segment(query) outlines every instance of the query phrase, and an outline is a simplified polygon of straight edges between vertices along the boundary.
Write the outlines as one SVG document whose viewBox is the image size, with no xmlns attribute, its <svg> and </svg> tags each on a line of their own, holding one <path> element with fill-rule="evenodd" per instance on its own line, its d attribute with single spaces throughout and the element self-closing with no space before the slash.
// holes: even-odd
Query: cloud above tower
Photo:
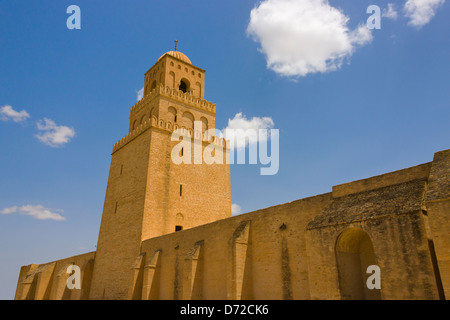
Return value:
<svg viewBox="0 0 450 320">
<path fill-rule="evenodd" d="M 280 75 L 295 78 L 314 73 L 322 73 L 340 69 L 344 61 L 352 56 L 357 47 L 364 45 L 372 41 L 371 31 L 363 23 L 353 30 L 347 26 L 349 19 L 342 11 L 330 5 L 327 0 L 265 0 L 251 10 L 247 33 L 253 40 L 261 45 L 260 50 L 266 57 L 267 67 Z"/>
</svg>

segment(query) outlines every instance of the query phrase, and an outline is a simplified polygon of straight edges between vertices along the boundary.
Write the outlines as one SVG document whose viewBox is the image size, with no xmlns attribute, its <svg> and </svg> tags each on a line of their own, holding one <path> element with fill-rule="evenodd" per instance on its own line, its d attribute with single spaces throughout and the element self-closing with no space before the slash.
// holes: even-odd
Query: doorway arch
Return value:
<svg viewBox="0 0 450 320">
<path fill-rule="evenodd" d="M 340 293 L 343 300 L 381 300 L 381 294 L 379 289 L 368 289 L 366 283 L 367 279 L 371 274 L 366 273 L 368 265 L 377 265 L 377 261 L 372 242 L 368 234 L 360 228 L 350 228 L 345 230 L 338 236 L 335 249 L 338 273 Z"/>
</svg>

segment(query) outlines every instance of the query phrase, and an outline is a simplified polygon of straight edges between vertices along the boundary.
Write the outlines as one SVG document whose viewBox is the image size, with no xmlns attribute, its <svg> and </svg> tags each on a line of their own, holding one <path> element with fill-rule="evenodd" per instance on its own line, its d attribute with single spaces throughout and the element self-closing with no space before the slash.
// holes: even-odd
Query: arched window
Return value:
<svg viewBox="0 0 450 320">
<path fill-rule="evenodd" d="M 202 133 L 204 133 L 207 129 L 208 131 L 208 121 L 205 117 L 201 117 L 200 121 L 202 122 Z"/>
<path fill-rule="evenodd" d="M 177 122 L 177 110 L 175 108 L 171 107 L 169 107 L 168 110 L 168 121 L 172 121 L 170 122 L 175 123 Z"/>
<path fill-rule="evenodd" d="M 198 82 L 197 82 L 195 87 L 196 91 L 196 96 L 200 98 L 202 97 L 202 87 L 200 83 Z"/>
<path fill-rule="evenodd" d="M 179 86 L 179 90 L 185 93 L 187 90 L 187 86 L 186 84 L 182 79 Z"/>
<path fill-rule="evenodd" d="M 193 129 L 194 127 L 194 116 L 189 112 L 184 112 L 182 116 L 182 124 L 188 129 Z"/>
<path fill-rule="evenodd" d="M 167 85 L 169 85 L 173 90 L 175 87 L 175 73 L 171 71 L 169 74 Z"/>
<path fill-rule="evenodd" d="M 185 93 L 189 91 L 190 91 L 190 84 L 188 80 L 184 78 L 180 81 L 179 90 Z"/>
<path fill-rule="evenodd" d="M 366 283 L 367 279 L 371 274 L 366 274 L 368 266 L 373 265 L 377 265 L 377 261 L 371 239 L 367 233 L 361 229 L 357 228 L 350 228 L 343 231 L 339 236 L 336 243 L 336 256 L 341 296 L 342 300 L 377 300 L 381 299 L 380 289 L 368 289 Z"/>
<path fill-rule="evenodd" d="M 159 108 L 155 107 L 150 110 L 149 118 L 152 118 L 152 116 L 156 116 L 157 118 L 159 116 L 158 109 Z"/>
<path fill-rule="evenodd" d="M 156 81 L 155 79 L 152 83 L 150 90 L 150 92 L 154 90 L 156 87 Z"/>
</svg>

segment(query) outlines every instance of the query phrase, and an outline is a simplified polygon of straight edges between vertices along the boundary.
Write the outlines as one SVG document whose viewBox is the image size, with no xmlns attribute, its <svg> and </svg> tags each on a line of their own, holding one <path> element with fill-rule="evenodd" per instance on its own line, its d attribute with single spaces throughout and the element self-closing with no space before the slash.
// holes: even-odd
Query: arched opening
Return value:
<svg viewBox="0 0 450 320">
<path fill-rule="evenodd" d="M 182 124 L 187 127 L 185 128 L 192 129 L 194 128 L 194 116 L 189 112 L 184 112 L 182 116 Z"/>
<path fill-rule="evenodd" d="M 202 133 L 203 133 L 208 130 L 208 121 L 205 117 L 201 117 L 200 119 L 202 123 Z"/>
<path fill-rule="evenodd" d="M 177 110 L 175 108 L 171 107 L 169 107 L 168 110 L 168 121 L 170 121 L 174 123 L 177 122 Z"/>
<path fill-rule="evenodd" d="M 151 85 L 150 92 L 154 90 L 156 87 L 156 80 L 154 80 Z"/>
<path fill-rule="evenodd" d="M 179 89 L 181 91 L 184 93 L 188 92 L 190 89 L 190 84 L 188 80 L 184 79 L 183 78 L 180 82 Z"/>
<path fill-rule="evenodd" d="M 202 98 L 202 87 L 200 83 L 198 81 L 196 84 L 196 93 L 197 97 Z"/>
<path fill-rule="evenodd" d="M 186 83 L 182 80 L 181 80 L 179 88 L 179 90 L 185 93 L 187 91 L 187 87 Z"/>
<path fill-rule="evenodd" d="M 171 71 L 169 74 L 167 85 L 174 89 L 175 87 L 175 73 Z"/>
<path fill-rule="evenodd" d="M 377 261 L 371 239 L 367 233 L 361 229 L 357 228 L 349 228 L 341 233 L 336 242 L 336 257 L 338 270 L 339 282 L 341 297 L 344 300 L 381 300 L 381 294 L 379 289 L 369 289 L 366 284 L 367 279 L 371 274 L 366 274 L 368 266 L 373 265 L 377 265 Z"/>
<path fill-rule="evenodd" d="M 155 107 L 150 110 L 149 118 L 152 118 L 154 116 L 158 118 L 158 112 L 159 112 L 157 107 Z"/>
</svg>

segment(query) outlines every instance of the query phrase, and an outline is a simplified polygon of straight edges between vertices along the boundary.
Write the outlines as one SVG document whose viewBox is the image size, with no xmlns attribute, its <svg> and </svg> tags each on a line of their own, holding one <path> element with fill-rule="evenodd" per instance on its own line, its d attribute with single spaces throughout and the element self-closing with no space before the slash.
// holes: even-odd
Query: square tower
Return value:
<svg viewBox="0 0 450 320">
<path fill-rule="evenodd" d="M 128 270 L 132 267 L 135 258 L 139 255 L 141 242 L 147 239 L 190 228 L 226 218 L 231 216 L 231 205 L 229 155 L 225 141 L 204 133 L 215 127 L 215 104 L 204 100 L 204 85 L 205 71 L 193 65 L 187 56 L 177 51 L 170 51 L 161 56 L 157 61 L 145 74 L 144 97 L 130 109 L 129 133 L 113 146 L 112 157 L 97 247 L 90 298 L 95 299 L 122 299 L 126 297 L 127 291 Z M 180 150 L 192 155 L 190 163 L 176 164 L 172 159 L 173 149 L 181 142 L 173 137 L 173 132 L 181 129 L 189 138 L 191 150 Z M 203 152 L 213 142 L 223 150 L 223 161 L 211 164 L 194 162 L 195 150 Z"/>
</svg>

